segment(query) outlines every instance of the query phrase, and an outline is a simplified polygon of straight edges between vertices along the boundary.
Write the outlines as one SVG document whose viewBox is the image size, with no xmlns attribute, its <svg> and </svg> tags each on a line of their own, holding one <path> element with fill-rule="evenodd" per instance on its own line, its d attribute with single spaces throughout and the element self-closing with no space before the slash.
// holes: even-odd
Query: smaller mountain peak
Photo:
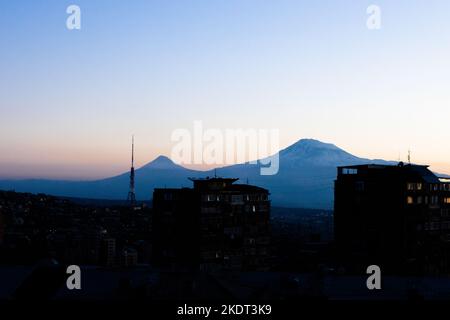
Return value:
<svg viewBox="0 0 450 320">
<path fill-rule="evenodd" d="M 162 169 L 169 168 L 173 168 L 178 166 L 171 160 L 171 159 L 166 156 L 162 155 L 160 155 L 152 161 L 146 165 L 144 166 L 146 167 Z"/>
<path fill-rule="evenodd" d="M 159 156 L 152 161 L 152 162 L 157 163 L 163 162 L 164 163 L 173 163 L 173 161 L 169 158 L 168 157 L 163 155 L 159 155 Z"/>
</svg>

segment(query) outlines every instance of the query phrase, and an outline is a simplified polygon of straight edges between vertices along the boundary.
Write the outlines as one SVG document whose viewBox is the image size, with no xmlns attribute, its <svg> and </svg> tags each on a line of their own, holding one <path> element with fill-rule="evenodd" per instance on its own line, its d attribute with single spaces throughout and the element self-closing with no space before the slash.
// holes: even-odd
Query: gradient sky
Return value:
<svg viewBox="0 0 450 320">
<path fill-rule="evenodd" d="M 137 166 L 142 165 L 160 154 L 170 155 L 173 144 L 170 140 L 171 132 L 178 128 L 192 129 L 194 120 L 202 120 L 206 128 L 279 128 L 282 148 L 302 138 L 313 138 L 332 143 L 360 157 L 406 160 L 409 147 L 414 162 L 431 164 L 434 170 L 450 174 L 450 0 L 392 1 L 209 0 L 111 1 L 92 0 L 56 1 L 19 1 L 0 2 L 0 177 L 16 178 L 35 177 L 82 179 L 104 177 L 123 172 L 129 168 L 129 146 L 131 133 L 136 135 Z M 71 4 L 80 5 L 82 18 L 81 30 L 69 31 L 66 27 L 66 7 Z M 382 30 L 368 31 L 366 9 L 372 3 L 382 8 Z"/>
</svg>

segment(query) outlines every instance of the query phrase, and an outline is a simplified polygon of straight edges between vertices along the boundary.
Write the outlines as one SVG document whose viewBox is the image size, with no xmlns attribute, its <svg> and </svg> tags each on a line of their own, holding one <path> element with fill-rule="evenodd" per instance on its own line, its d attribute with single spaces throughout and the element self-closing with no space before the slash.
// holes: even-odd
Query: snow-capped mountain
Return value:
<svg viewBox="0 0 450 320">
<path fill-rule="evenodd" d="M 357 157 L 343 150 L 332 144 L 310 139 L 303 139 L 280 151 L 279 156 L 279 171 L 276 175 L 268 176 L 260 176 L 260 164 L 239 164 L 216 169 L 217 176 L 241 178 L 241 183 L 249 183 L 269 189 L 273 205 L 291 207 L 319 208 L 330 209 L 333 204 L 333 182 L 336 176 L 336 166 L 369 163 L 389 163 L 382 160 L 371 160 Z M 0 180 L 0 189 L 13 190 L 20 192 L 44 193 L 62 196 L 107 199 L 125 199 L 128 191 L 129 173 L 126 172 L 120 175 L 96 181 L 83 182 L 46 180 Z M 139 200 L 151 200 L 153 189 L 159 187 L 192 187 L 188 177 L 202 177 L 215 175 L 214 171 L 200 171 L 188 169 L 176 164 L 164 155 L 159 157 L 135 171 L 136 179 L 136 195 Z"/>
</svg>

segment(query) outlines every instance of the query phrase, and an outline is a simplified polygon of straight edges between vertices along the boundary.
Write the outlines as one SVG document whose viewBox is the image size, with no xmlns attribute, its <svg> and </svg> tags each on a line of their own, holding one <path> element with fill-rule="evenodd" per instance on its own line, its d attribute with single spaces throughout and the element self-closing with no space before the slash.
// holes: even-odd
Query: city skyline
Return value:
<svg viewBox="0 0 450 320">
<path fill-rule="evenodd" d="M 450 134 L 443 123 L 450 114 L 448 88 L 450 24 L 446 15 L 450 6 L 447 1 L 415 2 L 362 1 L 359 5 L 351 1 L 312 3 L 305 1 L 282 1 L 262 3 L 258 1 L 195 2 L 171 1 L 136 1 L 132 3 L 109 3 L 105 1 L 48 2 L 2 3 L 0 13 L 0 42 L 3 49 L 0 53 L 0 178 L 22 178 L 95 179 L 122 173 L 129 169 L 129 143 L 132 133 L 136 136 L 136 168 L 161 155 L 171 156 L 171 133 L 178 128 L 192 128 L 193 121 L 201 119 L 206 127 L 221 129 L 274 128 L 280 130 L 280 150 L 303 138 L 312 138 L 332 143 L 351 153 L 365 158 L 406 161 L 409 149 L 414 163 L 429 164 L 434 172 L 450 174 L 450 151 L 446 150 Z M 366 25 L 368 15 L 365 9 L 372 4 L 378 5 L 382 11 L 381 30 L 369 30 Z M 66 29 L 67 8 L 71 3 L 81 7 L 81 30 Z"/>
</svg>

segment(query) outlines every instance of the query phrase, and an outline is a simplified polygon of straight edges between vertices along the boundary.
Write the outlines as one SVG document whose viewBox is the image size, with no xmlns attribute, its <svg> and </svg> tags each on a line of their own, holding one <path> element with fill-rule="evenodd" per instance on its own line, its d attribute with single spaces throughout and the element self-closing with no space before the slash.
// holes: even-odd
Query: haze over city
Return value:
<svg viewBox="0 0 450 320">
<path fill-rule="evenodd" d="M 359 157 L 406 161 L 409 148 L 413 162 L 431 165 L 433 171 L 450 174 L 449 131 L 445 123 L 450 114 L 449 74 L 450 70 L 450 3 L 446 1 L 417 1 L 413 7 L 409 1 L 376 1 L 382 11 L 381 30 L 369 30 L 366 25 L 368 7 L 373 1 L 278 1 L 274 2 L 248 1 L 135 1 L 131 2 L 75 1 L 81 9 L 81 30 L 67 30 L 66 23 L 68 2 L 45 2 L 25 1 L 4 3 L 0 12 L 0 116 L 0 178 L 96 179 L 126 172 L 130 165 L 130 138 L 133 133 L 136 138 L 136 168 L 163 154 L 171 156 L 171 133 L 178 128 L 192 129 L 194 120 L 201 120 L 206 128 L 280 129 L 280 149 L 302 138 L 312 138 L 332 143 Z"/>
</svg>

